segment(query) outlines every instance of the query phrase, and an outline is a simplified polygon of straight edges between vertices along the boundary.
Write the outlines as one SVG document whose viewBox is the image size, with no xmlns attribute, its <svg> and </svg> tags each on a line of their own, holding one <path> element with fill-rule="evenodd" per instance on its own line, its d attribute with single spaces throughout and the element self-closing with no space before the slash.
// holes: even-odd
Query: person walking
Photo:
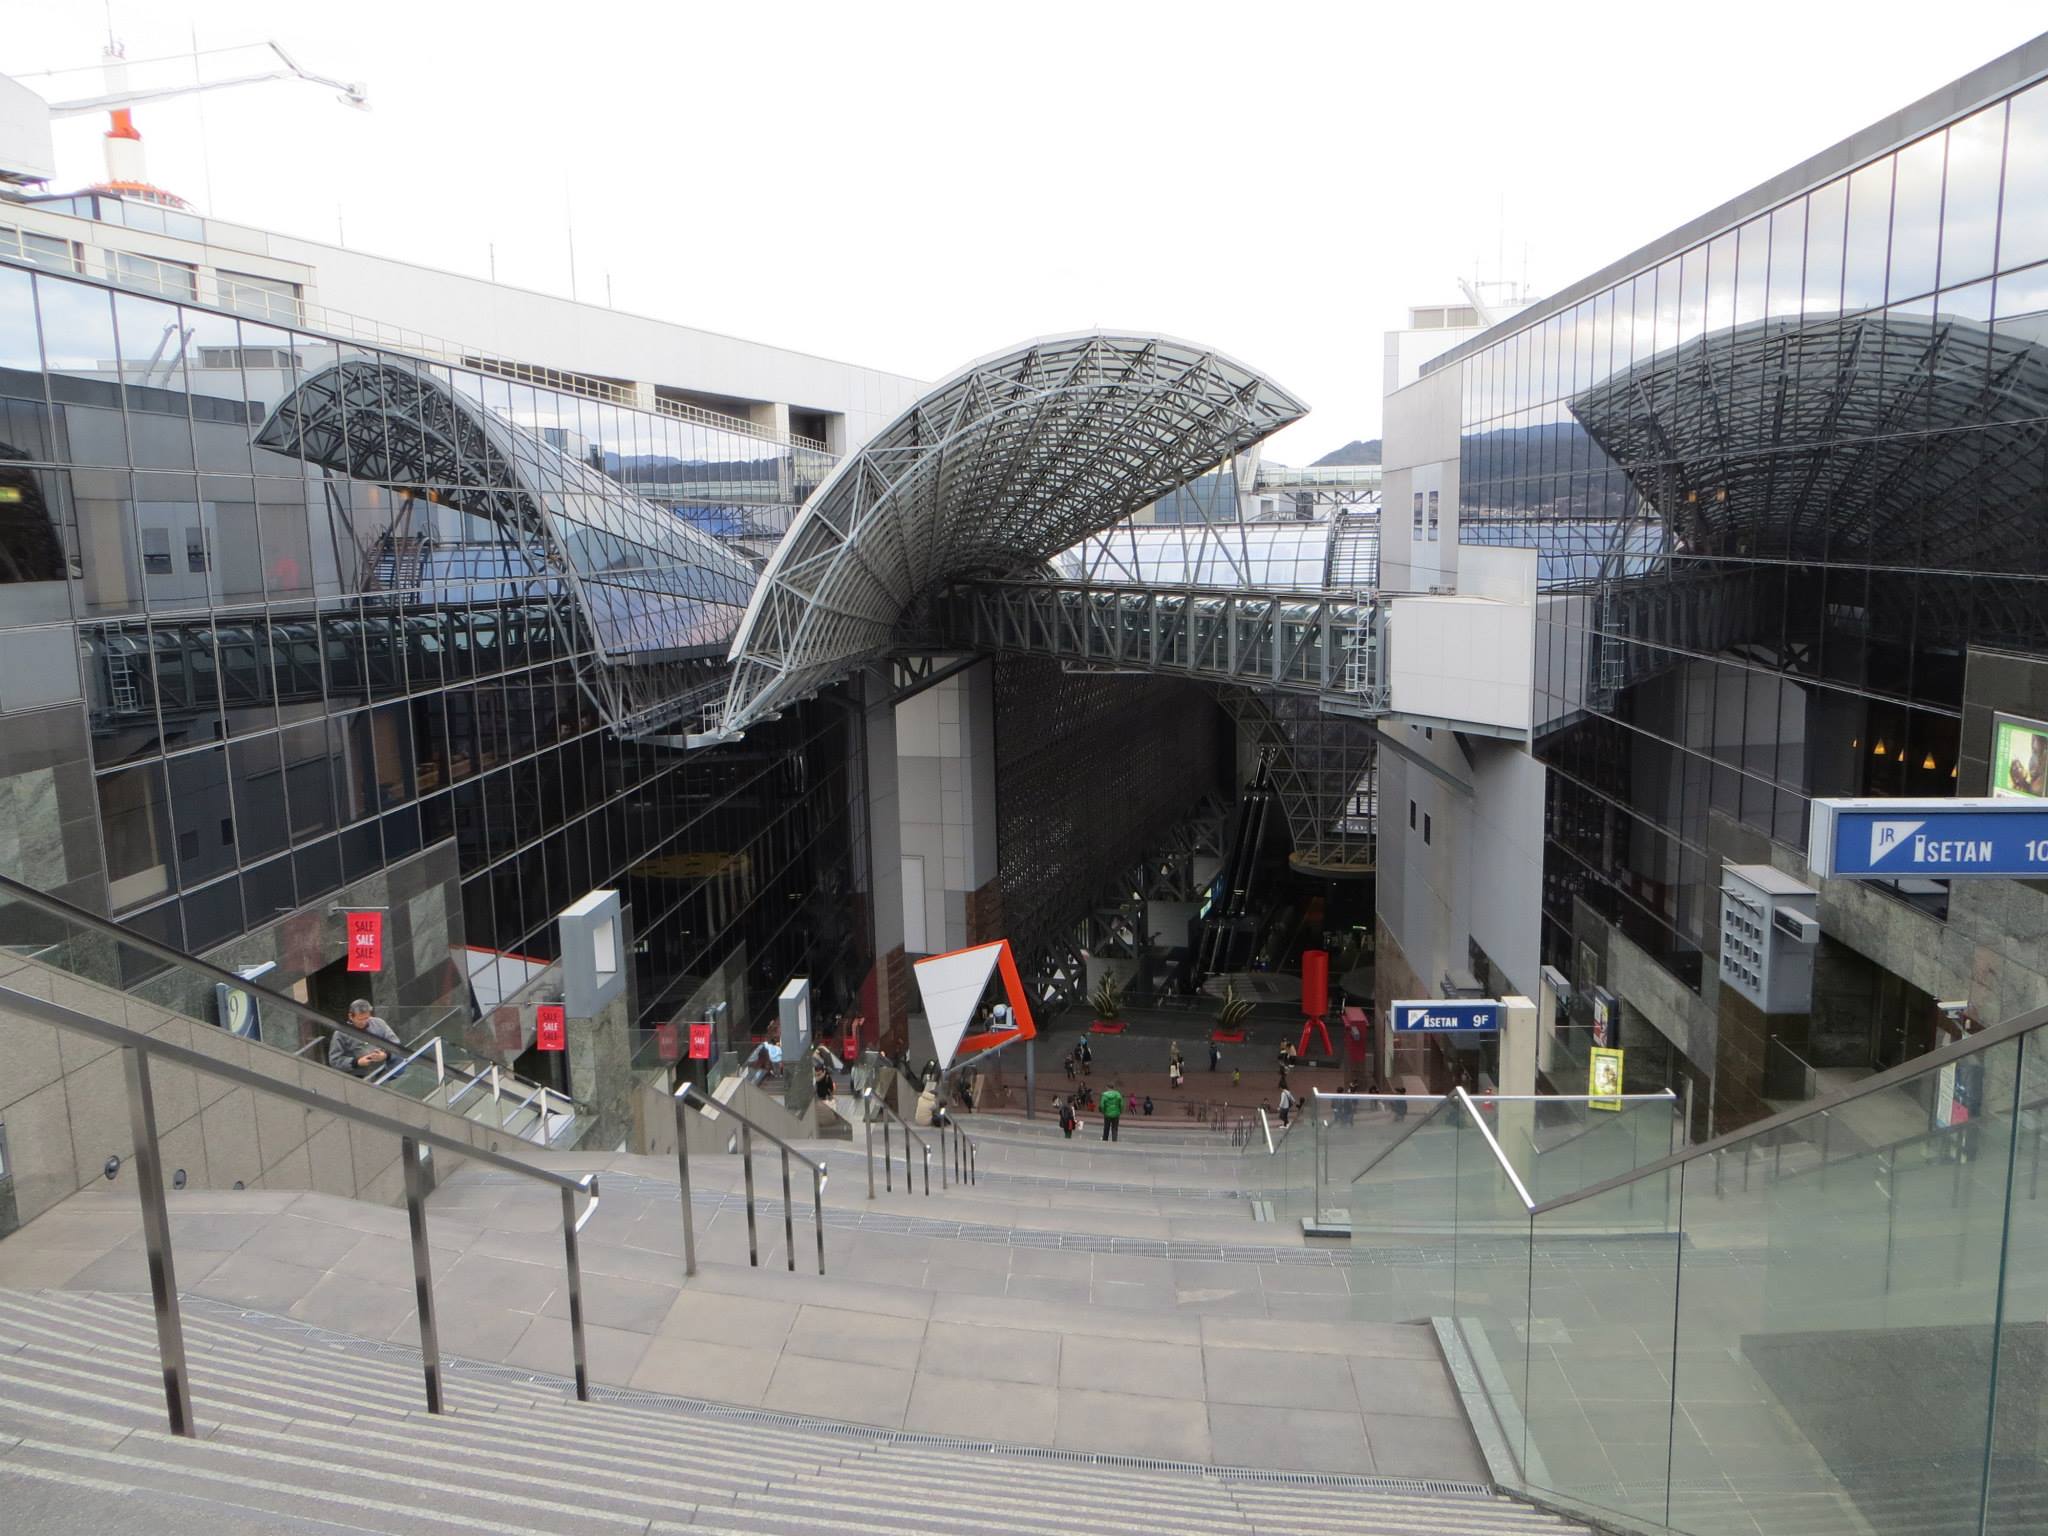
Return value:
<svg viewBox="0 0 2048 1536">
<path fill-rule="evenodd" d="M 1124 1106 L 1124 1096 L 1121 1088 L 1113 1084 L 1100 1095 L 1097 1106 L 1103 1118 L 1103 1141 L 1114 1142 L 1119 1140 L 1119 1125 Z"/>
<path fill-rule="evenodd" d="M 1283 1128 L 1289 1125 L 1296 1100 L 1292 1090 L 1283 1084 L 1278 1097 L 1278 1115 Z"/>
<path fill-rule="evenodd" d="M 1074 1111 L 1069 1102 L 1063 1098 L 1056 1098 L 1054 1106 L 1057 1119 L 1065 1138 L 1071 1140 L 1075 1130 L 1076 1122 Z"/>
<path fill-rule="evenodd" d="M 1393 1097 L 1391 1108 L 1396 1122 L 1405 1120 L 1407 1113 L 1407 1106 L 1405 1102 L 1406 1086 L 1396 1083 L 1391 1090 Z"/>
<path fill-rule="evenodd" d="M 1219 1070 L 1221 1061 L 1221 1052 L 1220 1045 L 1212 1039 L 1209 1045 L 1209 1069 L 1212 1073 Z"/>
</svg>

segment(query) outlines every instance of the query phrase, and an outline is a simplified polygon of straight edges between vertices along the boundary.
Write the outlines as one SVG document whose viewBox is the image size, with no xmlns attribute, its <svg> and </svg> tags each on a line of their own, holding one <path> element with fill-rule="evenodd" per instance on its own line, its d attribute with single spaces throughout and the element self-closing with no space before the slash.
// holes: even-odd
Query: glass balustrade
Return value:
<svg viewBox="0 0 2048 1536">
<path fill-rule="evenodd" d="M 2048 1216 L 2041 1170 L 2048 1113 L 2048 1009 L 1741 1133 L 1674 1153 L 1675 1105 L 1636 1099 L 1613 1111 L 1582 1100 L 1453 1099 L 1438 1105 L 1351 1180 L 1353 1315 L 1368 1320 L 1437 1322 L 1500 1482 L 1563 1508 L 1701 1536 L 1966 1536 L 2048 1529 Z"/>
</svg>

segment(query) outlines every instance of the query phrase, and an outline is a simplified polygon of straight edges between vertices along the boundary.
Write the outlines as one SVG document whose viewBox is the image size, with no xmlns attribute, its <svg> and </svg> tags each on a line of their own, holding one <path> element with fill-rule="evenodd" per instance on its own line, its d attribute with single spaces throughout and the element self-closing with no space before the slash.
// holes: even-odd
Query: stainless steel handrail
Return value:
<svg viewBox="0 0 2048 1536">
<path fill-rule="evenodd" d="M 498 1082 L 500 1070 L 495 1063 L 474 1075 L 448 1099 L 443 1107 L 451 1110 L 472 1091 L 488 1082 L 493 1090 L 493 1098 L 498 1097 Z"/>
<path fill-rule="evenodd" d="M 1271 1132 L 1270 1122 L 1262 1105 L 1257 1111 L 1260 1124 L 1263 1131 L 1269 1156 L 1276 1153 L 1276 1145 Z M 1285 1139 L 1285 1130 L 1281 1140 Z"/>
<path fill-rule="evenodd" d="M 444 1406 L 426 1219 L 426 1175 L 422 1150 L 439 1147 L 471 1160 L 555 1186 L 560 1192 L 577 1399 L 590 1400 L 577 1237 L 599 1207 L 598 1176 L 592 1173 L 573 1178 L 317 1091 L 214 1058 L 199 1051 L 10 988 L 0 987 L 0 1008 L 100 1040 L 123 1051 L 146 1251 L 171 1432 L 196 1437 L 150 1070 L 154 1057 L 399 1137 L 428 1411 L 439 1414 Z M 587 1192 L 590 1201 L 578 1215 L 575 1196 Z"/>
<path fill-rule="evenodd" d="M 1454 1090 L 1456 1097 L 1473 1121 L 1524 1206 L 1533 1212 L 1536 1203 L 1468 1093 L 1461 1085 Z"/>
<path fill-rule="evenodd" d="M 957 1118 L 940 1106 L 935 1106 L 934 1126 L 939 1144 L 939 1159 L 942 1175 L 942 1189 L 949 1188 L 952 1182 L 967 1186 L 978 1182 L 976 1163 L 977 1148 L 974 1141 L 959 1124 Z M 950 1182 L 948 1175 L 949 1162 L 948 1147 L 949 1132 L 951 1137 Z"/>
<path fill-rule="evenodd" d="M 907 1192 L 911 1192 L 914 1178 L 914 1166 L 910 1159 L 910 1144 L 914 1141 L 923 1154 L 925 1196 L 930 1196 L 929 1178 L 931 1154 L 929 1146 L 891 1104 L 870 1088 L 862 1090 L 861 1098 L 882 1111 L 885 1192 L 893 1192 L 892 1156 L 888 1121 L 893 1120 L 902 1127 L 905 1138 L 904 1150 Z M 873 1116 L 864 1116 L 869 1199 L 874 1199 Z"/>
<path fill-rule="evenodd" d="M 709 1099 L 694 1083 L 685 1083 L 674 1092 L 679 1180 L 687 1277 L 697 1274 L 696 1244 L 685 1110 L 694 1110 L 707 1119 L 728 1114 L 739 1123 L 738 1149 L 743 1161 L 750 1266 L 759 1267 L 756 1206 L 752 1156 L 752 1135 L 758 1133 L 780 1148 L 787 1269 L 794 1273 L 794 1231 L 790 1168 L 792 1157 L 812 1171 L 814 1182 L 814 1222 L 819 1275 L 826 1274 L 823 1199 L 828 1172 L 822 1163 L 809 1157 L 729 1103 Z"/>
<path fill-rule="evenodd" d="M 388 1066 L 385 1070 L 373 1074 L 367 1079 L 374 1085 L 385 1085 L 394 1080 L 423 1056 L 433 1054 L 438 1082 L 445 1080 L 446 1064 L 441 1037 L 431 1036 L 404 1057 Z"/>
</svg>

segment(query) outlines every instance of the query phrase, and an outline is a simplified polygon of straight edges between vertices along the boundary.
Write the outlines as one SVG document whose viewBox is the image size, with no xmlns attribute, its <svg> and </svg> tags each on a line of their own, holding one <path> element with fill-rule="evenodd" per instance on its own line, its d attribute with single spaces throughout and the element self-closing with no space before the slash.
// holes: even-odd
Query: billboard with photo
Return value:
<svg viewBox="0 0 2048 1536">
<path fill-rule="evenodd" d="M 2048 799 L 2048 723 L 2000 714 L 1994 717 L 1994 738 L 1990 755 L 1990 795 L 1995 798 Z"/>
</svg>

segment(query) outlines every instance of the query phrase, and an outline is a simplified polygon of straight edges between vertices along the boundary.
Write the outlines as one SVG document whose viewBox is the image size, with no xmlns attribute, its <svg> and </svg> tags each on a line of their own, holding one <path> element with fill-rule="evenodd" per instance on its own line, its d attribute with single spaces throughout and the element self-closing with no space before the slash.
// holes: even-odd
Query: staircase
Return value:
<svg viewBox="0 0 2048 1536">
<path fill-rule="evenodd" d="M 977 1185 L 866 1198 L 862 1137 L 806 1143 L 827 1165 L 828 1276 L 802 1272 L 810 1257 L 808 1190 L 796 1193 L 798 1273 L 785 1270 L 779 1200 L 763 1201 L 760 1268 L 749 1268 L 738 1157 L 692 1156 L 700 1274 L 683 1279 L 672 1160 L 555 1154 L 554 1167 L 601 1170 L 603 1206 L 581 1236 L 593 1402 L 573 1401 L 553 1191 L 475 1166 L 454 1173 L 428 1203 L 448 1412 L 425 1412 L 402 1211 L 292 1191 L 188 1191 L 170 1198 L 198 1439 L 170 1436 L 131 1187 L 77 1195 L 0 1245 L 0 1529 L 29 1533 L 333 1531 L 450 1532 L 874 1532 L 878 1536 L 1062 1536 L 1075 1530 L 1342 1536 L 1509 1536 L 1583 1529 L 1491 1493 L 1427 1328 L 1349 1322 L 1341 1268 L 1282 1227 L 1252 1225 L 1244 1184 L 1273 1161 L 1211 1148 L 1048 1138 L 1043 1127 L 981 1119 Z M 755 1170 L 763 1195 L 779 1193 L 771 1160 Z"/>
</svg>

